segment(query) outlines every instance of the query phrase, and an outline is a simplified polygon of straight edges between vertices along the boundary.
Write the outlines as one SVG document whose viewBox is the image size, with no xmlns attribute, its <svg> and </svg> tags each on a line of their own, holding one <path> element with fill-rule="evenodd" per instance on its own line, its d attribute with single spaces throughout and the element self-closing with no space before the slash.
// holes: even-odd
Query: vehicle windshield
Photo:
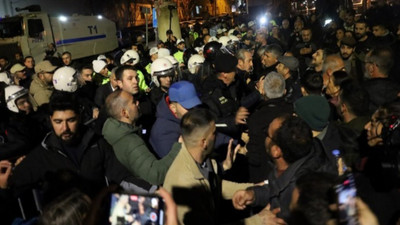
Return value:
<svg viewBox="0 0 400 225">
<path fill-rule="evenodd" d="M 0 38 L 8 38 L 22 35 L 23 34 L 22 21 L 22 17 L 15 17 L 11 18 L 5 18 L 1 20 L 0 21 Z"/>
</svg>

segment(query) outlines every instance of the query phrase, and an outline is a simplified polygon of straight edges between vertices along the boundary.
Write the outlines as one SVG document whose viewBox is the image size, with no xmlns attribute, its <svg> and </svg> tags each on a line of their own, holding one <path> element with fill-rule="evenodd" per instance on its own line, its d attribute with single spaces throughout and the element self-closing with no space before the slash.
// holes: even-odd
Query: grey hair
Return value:
<svg viewBox="0 0 400 225">
<path fill-rule="evenodd" d="M 285 92 L 285 81 L 284 77 L 280 74 L 274 71 L 267 74 L 264 80 L 263 86 L 264 88 L 264 95 L 269 99 L 279 98 L 283 96 Z"/>
<path fill-rule="evenodd" d="M 239 61 L 240 60 L 244 61 L 245 59 L 245 54 L 246 52 L 251 54 L 251 52 L 249 50 L 245 49 L 241 49 L 237 52 L 236 57 Z"/>
<path fill-rule="evenodd" d="M 328 69 L 335 70 L 338 66 L 339 64 L 337 63 L 341 60 L 343 60 L 337 55 L 334 54 L 326 56 L 326 57 L 323 63 L 323 66 L 322 71 L 324 75 Z"/>
<path fill-rule="evenodd" d="M 263 47 L 260 47 L 257 51 L 258 56 L 261 57 L 263 56 L 266 51 L 266 46 L 261 46 Z"/>
<path fill-rule="evenodd" d="M 275 44 L 270 44 L 269 46 L 268 44 L 265 51 L 270 53 L 275 56 L 274 57 L 278 58 L 278 57 L 283 55 L 283 51 L 281 47 L 279 45 Z"/>
<path fill-rule="evenodd" d="M 108 115 L 115 119 L 119 120 L 121 117 L 121 113 L 120 113 L 125 106 L 129 103 L 127 99 L 121 97 L 121 92 L 122 94 L 123 90 L 117 90 L 113 92 L 106 98 L 105 106 Z"/>
<path fill-rule="evenodd" d="M 393 54 L 390 48 L 376 48 L 371 51 L 369 56 L 366 57 L 366 61 L 376 64 L 380 72 L 381 73 L 387 76 L 393 66 Z"/>
</svg>

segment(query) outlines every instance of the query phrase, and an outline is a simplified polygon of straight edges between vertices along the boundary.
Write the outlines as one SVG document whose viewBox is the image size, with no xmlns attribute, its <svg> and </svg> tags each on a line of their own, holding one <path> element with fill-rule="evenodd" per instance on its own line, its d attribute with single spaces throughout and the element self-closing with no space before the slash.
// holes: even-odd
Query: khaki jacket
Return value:
<svg viewBox="0 0 400 225">
<path fill-rule="evenodd" d="M 39 106 L 43 105 L 41 104 L 49 103 L 50 97 L 53 92 L 54 88 L 44 82 L 35 74 L 33 77 L 33 79 L 30 87 L 29 92 L 32 97 L 34 101 L 32 103 L 35 109 Z"/>
<path fill-rule="evenodd" d="M 178 217 L 180 224 L 216 224 L 216 212 L 218 207 L 215 201 L 218 197 L 222 197 L 224 199 L 231 199 L 236 191 L 245 189 L 254 184 L 248 183 L 237 183 L 219 179 L 217 178 L 219 181 L 216 189 L 219 190 L 212 193 L 209 181 L 203 176 L 191 155 L 182 143 L 182 147 L 167 173 L 164 182 L 164 188 L 171 193 L 178 207 Z M 253 224 L 251 225 L 261 224 L 261 218 L 257 215 L 245 219 L 245 224 Z M 214 170 L 217 174 L 217 165 L 216 161 L 212 160 Z M 221 195 L 216 197 L 215 195 Z"/>
</svg>

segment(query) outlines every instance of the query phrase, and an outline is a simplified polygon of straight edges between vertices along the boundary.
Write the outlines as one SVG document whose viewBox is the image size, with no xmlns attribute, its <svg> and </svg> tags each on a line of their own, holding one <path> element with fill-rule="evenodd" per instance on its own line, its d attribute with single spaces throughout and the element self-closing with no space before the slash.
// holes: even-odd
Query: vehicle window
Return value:
<svg viewBox="0 0 400 225">
<path fill-rule="evenodd" d="M 22 22 L 22 17 L 14 17 L 12 18 L 7 18 L 0 20 L 0 37 L 3 38 L 8 38 L 12 37 L 19 36 L 23 35 Z"/>
<path fill-rule="evenodd" d="M 29 37 L 36 38 L 40 36 L 40 35 L 44 30 L 43 24 L 41 19 L 29 19 L 28 21 Z"/>
</svg>

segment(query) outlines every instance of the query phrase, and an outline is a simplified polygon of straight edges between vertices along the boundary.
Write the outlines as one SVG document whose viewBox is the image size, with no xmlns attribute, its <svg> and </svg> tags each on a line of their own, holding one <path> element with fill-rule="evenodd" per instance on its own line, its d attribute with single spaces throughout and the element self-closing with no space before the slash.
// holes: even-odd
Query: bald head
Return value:
<svg viewBox="0 0 400 225">
<path fill-rule="evenodd" d="M 323 65 L 323 70 L 324 86 L 326 86 L 328 82 L 329 78 L 334 72 L 345 69 L 345 67 L 344 63 L 342 59 L 339 55 L 328 55 L 325 59 Z"/>
</svg>

